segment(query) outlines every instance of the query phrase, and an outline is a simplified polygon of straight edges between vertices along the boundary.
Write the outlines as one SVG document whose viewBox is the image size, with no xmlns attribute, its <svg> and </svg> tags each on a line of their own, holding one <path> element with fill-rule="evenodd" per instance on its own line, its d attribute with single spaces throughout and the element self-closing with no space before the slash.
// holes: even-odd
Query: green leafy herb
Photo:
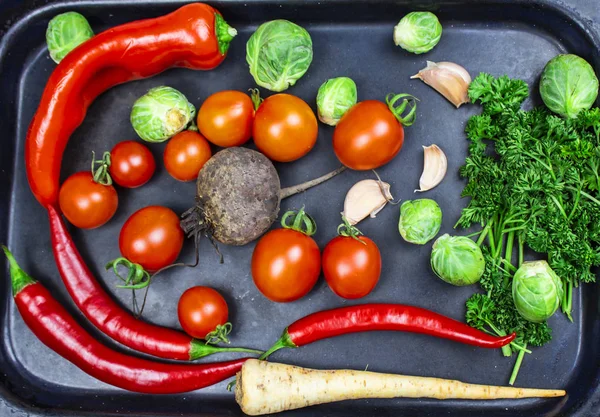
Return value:
<svg viewBox="0 0 600 417">
<path fill-rule="evenodd" d="M 512 348 L 520 353 L 511 380 L 512 385 L 517 374 L 526 345 L 540 346 L 551 340 L 551 330 L 546 323 L 531 323 L 522 318 L 515 308 L 511 292 L 513 274 L 522 263 L 525 246 L 546 256 L 551 267 L 561 279 L 565 290 L 561 300 L 562 311 L 571 319 L 573 289 L 581 282 L 594 282 L 596 277 L 590 268 L 600 265 L 600 133 L 600 109 L 581 110 L 577 118 L 564 120 L 541 107 L 526 112 L 520 107 L 528 95 L 527 83 L 504 76 L 496 78 L 488 74 L 479 74 L 468 87 L 471 102 L 483 104 L 483 112 L 468 120 L 466 134 L 469 141 L 469 154 L 459 173 L 469 181 L 462 192 L 462 197 L 471 197 L 456 226 L 467 228 L 479 224 L 483 226 L 478 242 L 482 247 L 487 266 L 479 283 L 486 294 L 475 294 L 467 302 L 467 321 L 472 326 L 499 335 L 516 332 L 518 336 Z M 510 349 L 504 349 L 505 356 L 510 354 Z"/>
</svg>

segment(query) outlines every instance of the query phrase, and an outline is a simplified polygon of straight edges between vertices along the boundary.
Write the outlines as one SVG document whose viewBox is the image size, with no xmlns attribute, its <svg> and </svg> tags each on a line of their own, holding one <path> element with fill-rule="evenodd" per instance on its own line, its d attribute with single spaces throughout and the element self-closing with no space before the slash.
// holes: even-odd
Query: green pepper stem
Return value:
<svg viewBox="0 0 600 417">
<path fill-rule="evenodd" d="M 20 267 L 11 253 L 6 246 L 2 245 L 2 249 L 9 263 L 10 274 L 11 278 L 13 297 L 16 297 L 23 289 L 29 285 L 35 284 L 37 281 L 35 280 L 24 271 Z"/>
<path fill-rule="evenodd" d="M 255 354 L 259 355 L 264 353 L 263 351 L 252 349 L 237 347 L 221 347 L 217 346 L 209 345 L 197 339 L 192 339 L 190 346 L 190 351 L 189 356 L 190 360 L 194 360 L 202 358 L 216 353 L 229 352 L 241 352 Z"/>
<path fill-rule="evenodd" d="M 215 35 L 216 35 L 219 47 L 219 52 L 224 55 L 229 50 L 230 43 L 237 34 L 237 30 L 227 24 L 227 23 L 219 13 L 215 13 Z"/>
<path fill-rule="evenodd" d="M 292 341 L 290 337 L 287 328 L 278 341 L 269 349 L 260 356 L 258 360 L 263 360 L 267 359 L 270 355 L 279 350 L 283 348 L 297 348 L 297 345 Z"/>
</svg>

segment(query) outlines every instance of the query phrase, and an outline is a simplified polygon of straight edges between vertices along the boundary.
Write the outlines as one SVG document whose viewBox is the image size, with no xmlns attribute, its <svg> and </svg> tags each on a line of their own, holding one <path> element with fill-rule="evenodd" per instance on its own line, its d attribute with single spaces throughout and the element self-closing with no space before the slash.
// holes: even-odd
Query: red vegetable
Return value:
<svg viewBox="0 0 600 417">
<path fill-rule="evenodd" d="M 20 269 L 10 252 L 3 247 L 9 261 L 14 300 L 23 319 L 32 332 L 48 347 L 90 375 L 104 382 L 130 391 L 155 394 L 167 394 L 187 392 L 215 384 L 236 374 L 247 358 L 227 362 L 193 365 L 161 363 L 123 354 L 104 346 L 82 328 L 52 296 L 47 289 Z"/>
<path fill-rule="evenodd" d="M 247 142 L 251 138 L 254 115 L 254 106 L 251 98 L 246 94 L 239 91 L 228 90 L 214 93 L 205 100 L 198 112 L 197 122 L 199 130 L 206 139 L 215 145 L 225 147 L 239 146 Z"/>
<path fill-rule="evenodd" d="M 174 66 L 196 69 L 212 69 L 224 59 L 229 43 L 236 32 L 225 23 L 218 11 L 205 4 L 195 3 L 184 6 L 172 13 L 158 18 L 129 23 L 98 34 L 68 54 L 55 69 L 46 86 L 40 104 L 27 134 L 25 156 L 28 180 L 35 197 L 48 210 L 54 256 L 63 281 L 76 304 L 93 324 L 113 339 L 133 349 L 163 358 L 189 360 L 222 350 L 204 344 L 182 333 L 139 321 L 117 304 L 96 281 L 78 252 L 56 207 L 58 196 L 60 167 L 64 149 L 72 132 L 83 121 L 88 107 L 99 94 L 118 84 L 139 78 L 149 77 Z"/>
<path fill-rule="evenodd" d="M 161 17 L 133 22 L 110 29 L 95 36 L 68 54 L 53 71 L 43 93 L 40 104 L 28 131 L 25 149 L 28 180 L 33 193 L 43 206 L 56 203 L 58 196 L 60 168 L 63 152 L 71 134 L 83 121 L 90 103 L 101 93 L 114 85 L 134 79 L 150 77 L 174 66 L 196 69 L 212 69 L 222 62 L 230 41 L 237 32 L 225 23 L 218 11 L 206 4 L 194 3 L 182 7 L 174 12 Z"/>
<path fill-rule="evenodd" d="M 369 331 L 403 331 L 426 334 L 484 348 L 499 348 L 512 342 L 516 338 L 516 333 L 503 337 L 495 337 L 450 318 L 428 310 L 416 307 L 398 304 L 364 304 L 323 311 L 309 315 L 293 323 L 286 329 L 281 337 L 261 358 L 265 358 L 274 352 L 282 348 L 294 348 L 306 345 L 316 341 L 345 334 Z"/>
<path fill-rule="evenodd" d="M 368 170 L 377 168 L 390 162 L 402 148 L 404 137 L 403 125 L 408 126 L 414 122 L 416 108 L 413 104 L 408 114 L 403 118 L 402 114 L 411 104 L 412 96 L 404 94 L 389 94 L 387 100 L 387 104 L 376 100 L 369 100 L 361 102 L 355 105 L 341 118 L 334 131 L 333 138 L 333 145 L 334 151 L 340 162 L 349 168 L 356 170 Z M 395 108 L 396 102 L 402 98 L 401 104 Z"/>
<path fill-rule="evenodd" d="M 181 325 L 185 332 L 194 337 L 216 343 L 220 341 L 228 343 L 227 336 L 231 328 L 231 323 L 228 323 L 228 318 L 229 310 L 226 302 L 220 293 L 211 288 L 202 286 L 197 286 L 187 289 L 181 296 L 178 303 L 178 317 Z"/>
<path fill-rule="evenodd" d="M 114 182 L 123 187 L 130 188 L 136 188 L 142 186 L 150 180 L 155 171 L 156 165 L 153 155 L 147 147 L 140 143 L 135 141 L 123 141 L 114 146 L 108 157 L 108 169 Z M 108 156 L 104 154 L 104 160 Z"/>
<path fill-rule="evenodd" d="M 163 162 L 168 173 L 175 179 L 183 182 L 196 180 L 199 172 L 204 165 L 212 157 L 212 152 L 209 143 L 203 136 L 196 132 L 188 130 L 186 130 L 176 135 L 168 141 L 163 154 Z"/>
<path fill-rule="evenodd" d="M 238 350 L 207 345 L 179 331 L 147 323 L 136 318 L 117 304 L 95 279 L 81 257 L 74 244 L 59 213 L 52 206 L 48 206 L 52 243 L 55 258 L 60 274 L 69 293 L 77 306 L 94 325 L 111 338 L 128 347 L 141 352 L 167 359 L 194 360 L 217 352 Z"/>
<path fill-rule="evenodd" d="M 362 235 L 360 231 L 343 218 L 344 223 L 338 227 L 338 236 L 334 238 L 328 243 L 323 252 L 322 263 L 325 280 L 333 292 L 338 296 L 349 299 L 356 299 L 368 295 L 375 287 L 380 277 L 382 265 L 381 255 L 378 246 L 370 239 Z"/>
<path fill-rule="evenodd" d="M 281 221 L 283 228 L 273 230 L 264 235 L 257 244 L 252 255 L 251 266 L 252 276 L 255 284 L 261 293 L 271 301 L 280 302 L 290 302 L 302 298 L 313 288 L 318 279 L 321 269 L 321 254 L 318 246 L 311 236 L 317 230 L 313 219 L 301 209 L 297 212 L 289 211 L 284 214 Z M 291 224 L 287 223 L 288 218 L 292 219 Z"/>
</svg>

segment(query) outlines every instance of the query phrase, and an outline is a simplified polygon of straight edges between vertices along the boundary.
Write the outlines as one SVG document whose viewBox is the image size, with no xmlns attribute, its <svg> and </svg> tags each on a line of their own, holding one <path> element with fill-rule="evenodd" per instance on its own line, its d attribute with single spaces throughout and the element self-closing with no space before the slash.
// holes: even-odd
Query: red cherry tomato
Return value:
<svg viewBox="0 0 600 417">
<path fill-rule="evenodd" d="M 249 140 L 252 134 L 252 128 L 254 116 L 254 106 L 252 100 L 247 94 L 237 91 L 228 90 L 215 93 L 208 97 L 199 109 L 197 121 L 199 130 L 206 139 L 215 145 L 225 147 L 240 146 Z"/>
<path fill-rule="evenodd" d="M 389 109 L 387 105 L 379 101 L 373 100 L 367 100 L 359 103 L 352 107 L 341 119 L 334 130 L 333 139 L 334 152 L 342 163 L 349 168 L 356 170 L 368 170 L 380 167 L 391 161 L 402 148 L 404 136 L 403 127 Z"/>
<path fill-rule="evenodd" d="M 122 227 L 119 238 L 119 246 L 122 256 L 134 263 L 139 264 L 148 271 L 155 271 L 171 264 L 175 261 L 183 246 L 184 234 L 179 224 L 179 218 L 171 209 L 160 206 L 148 206 L 132 214 Z"/>
<path fill-rule="evenodd" d="M 205 138 L 197 132 L 187 130 L 178 134 L 169 140 L 165 148 L 163 158 L 165 167 L 171 176 L 177 180 L 182 181 L 191 181 L 197 179 L 199 171 L 210 158 L 212 154 L 209 144 Z"/>
<path fill-rule="evenodd" d="M 299 98 L 288 94 L 276 94 L 265 99 L 256 111 L 253 129 L 253 139 L 258 149 L 270 159 L 281 162 L 288 162 L 296 160 L 307 154 L 315 145 L 318 133 L 318 124 L 314 113 L 308 104 Z"/>
<path fill-rule="evenodd" d="M 109 170 L 111 177 L 118 185 L 128 188 L 135 188 L 143 185 L 150 180 L 155 171 L 156 165 L 153 155 L 147 147 L 140 143 L 135 141 L 123 141 L 114 146 L 110 153 L 111 163 Z"/>
<path fill-rule="evenodd" d="M 290 302 L 305 296 L 313 287 L 317 281 L 320 274 L 321 266 L 320 251 L 315 241 L 310 237 L 300 232 L 289 229 L 277 229 L 269 232 L 262 237 L 257 244 L 253 253 L 251 267 L 254 283 L 262 294 L 269 299 L 276 302 Z"/>
<path fill-rule="evenodd" d="M 228 320 L 228 307 L 224 298 L 215 290 L 211 288 L 200 286 L 195 286 L 185 291 L 180 298 L 178 304 L 178 315 L 179 321 L 184 331 L 194 338 L 205 339 L 208 334 L 216 330 L 218 326 L 226 324 Z"/>
<path fill-rule="evenodd" d="M 369 238 L 362 236 L 355 238 L 343 236 L 338 236 L 328 243 L 323 252 L 323 270 L 326 281 L 334 293 L 343 298 L 352 299 L 364 297 L 372 291 L 378 282 L 381 271 L 381 256 L 377 245 Z"/>
<path fill-rule="evenodd" d="M 92 229 L 101 226 L 110 220 L 116 211 L 118 206 L 118 196 L 113 186 L 100 184 L 94 181 L 92 174 L 89 172 L 79 172 L 72 175 L 63 183 L 59 192 L 59 205 L 62 212 L 69 221 L 75 226 L 84 229 Z"/>
</svg>

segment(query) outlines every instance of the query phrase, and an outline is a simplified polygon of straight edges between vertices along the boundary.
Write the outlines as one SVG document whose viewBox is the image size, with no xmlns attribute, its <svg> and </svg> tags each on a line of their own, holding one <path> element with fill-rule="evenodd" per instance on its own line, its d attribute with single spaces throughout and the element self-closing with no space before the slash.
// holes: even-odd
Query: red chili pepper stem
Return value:
<svg viewBox="0 0 600 417">
<path fill-rule="evenodd" d="M 311 236 L 315 234 L 317 230 L 317 226 L 315 220 L 308 214 L 304 210 L 304 205 L 299 211 L 292 210 L 288 211 L 283 215 L 281 220 L 281 224 L 283 228 L 290 229 L 304 234 L 308 236 Z M 288 219 L 291 219 L 291 223 L 288 223 Z"/>
<path fill-rule="evenodd" d="M 230 43 L 237 34 L 237 30 L 229 25 L 227 23 L 219 13 L 215 13 L 215 32 L 218 42 L 219 46 L 219 50 L 221 54 L 225 54 L 228 50 Z"/>
<path fill-rule="evenodd" d="M 263 351 L 246 348 L 230 347 L 221 347 L 212 345 L 201 341 L 197 339 L 193 339 L 190 346 L 190 360 L 194 360 L 202 358 L 216 353 L 227 352 L 242 352 L 260 355 L 264 353 Z"/>
<path fill-rule="evenodd" d="M 37 282 L 20 268 L 12 254 L 5 245 L 2 245 L 2 249 L 9 263 L 10 273 L 11 278 L 12 286 L 13 297 L 20 293 L 23 289 L 29 285 L 37 283 Z"/>
<path fill-rule="evenodd" d="M 92 159 L 91 170 L 94 182 L 107 186 L 113 185 L 112 179 L 109 173 L 109 169 L 111 165 L 111 156 L 110 152 L 104 152 L 102 159 L 96 160 L 94 151 L 92 151 Z M 97 168 L 96 165 L 100 165 Z"/>
<path fill-rule="evenodd" d="M 386 97 L 386 103 L 389 109 L 399 122 L 404 126 L 410 126 L 416 121 L 416 112 L 417 106 L 416 101 L 420 101 L 417 98 L 409 94 L 403 93 L 400 94 L 390 93 Z M 409 110 L 405 116 L 403 114 L 408 107 Z M 403 101 L 397 106 L 396 104 L 399 100 Z"/>
<path fill-rule="evenodd" d="M 270 355 L 279 350 L 283 348 L 295 348 L 299 347 L 291 340 L 287 327 L 282 335 L 276 343 L 259 357 L 259 360 L 263 360 L 267 359 Z"/>
</svg>

